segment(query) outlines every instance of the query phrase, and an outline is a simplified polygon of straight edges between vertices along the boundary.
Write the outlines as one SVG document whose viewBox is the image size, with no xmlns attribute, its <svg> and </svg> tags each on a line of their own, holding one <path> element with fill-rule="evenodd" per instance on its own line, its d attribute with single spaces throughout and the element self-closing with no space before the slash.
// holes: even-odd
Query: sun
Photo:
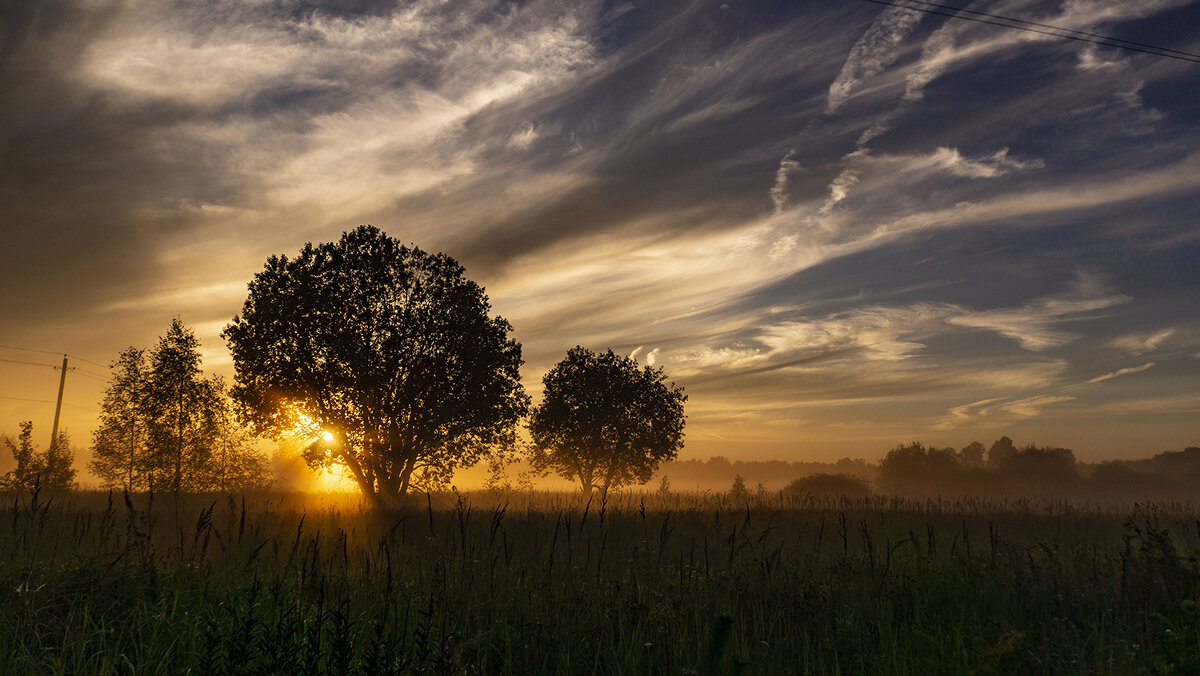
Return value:
<svg viewBox="0 0 1200 676">
<path fill-rule="evenodd" d="M 358 489 L 346 466 L 337 462 L 332 462 L 328 467 L 321 469 L 312 469 L 309 478 L 309 490 L 313 492 L 330 493 L 352 492 Z M 329 447 L 337 444 L 338 438 L 334 431 L 324 428 L 314 419 L 293 406 L 292 411 L 294 422 L 290 434 L 302 447 L 321 441 Z M 328 447 L 324 450 L 326 458 L 332 459 L 333 452 Z"/>
</svg>

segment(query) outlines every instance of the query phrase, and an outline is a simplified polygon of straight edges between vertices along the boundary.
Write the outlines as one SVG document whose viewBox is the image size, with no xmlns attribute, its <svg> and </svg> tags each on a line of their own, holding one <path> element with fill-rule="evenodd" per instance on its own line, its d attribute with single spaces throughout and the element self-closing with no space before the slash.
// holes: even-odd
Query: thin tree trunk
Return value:
<svg viewBox="0 0 1200 676">
<path fill-rule="evenodd" d="M 126 487 L 126 491 L 130 493 L 134 491 L 133 481 L 134 473 L 134 461 L 137 443 L 136 432 L 136 426 L 131 422 L 130 427 L 128 457 L 128 470 Z"/>
</svg>

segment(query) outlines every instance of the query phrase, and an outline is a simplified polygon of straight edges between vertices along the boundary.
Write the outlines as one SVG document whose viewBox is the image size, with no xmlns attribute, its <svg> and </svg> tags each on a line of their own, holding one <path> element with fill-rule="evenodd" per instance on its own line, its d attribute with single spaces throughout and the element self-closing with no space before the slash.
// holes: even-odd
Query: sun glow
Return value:
<svg viewBox="0 0 1200 676">
<path fill-rule="evenodd" d="M 311 490 L 315 492 L 341 493 L 348 492 L 353 492 L 357 490 L 357 486 L 349 475 L 344 465 L 337 463 L 326 469 L 313 470 L 311 486 Z"/>
<path fill-rule="evenodd" d="M 329 467 L 309 470 L 308 490 L 315 492 L 330 493 L 352 492 L 357 490 L 357 485 L 351 477 L 346 466 L 333 460 L 338 438 L 334 431 L 324 428 L 315 420 L 301 411 L 295 406 L 290 406 L 294 421 L 290 436 L 297 442 L 300 448 L 312 448 L 315 444 L 330 462 Z"/>
</svg>

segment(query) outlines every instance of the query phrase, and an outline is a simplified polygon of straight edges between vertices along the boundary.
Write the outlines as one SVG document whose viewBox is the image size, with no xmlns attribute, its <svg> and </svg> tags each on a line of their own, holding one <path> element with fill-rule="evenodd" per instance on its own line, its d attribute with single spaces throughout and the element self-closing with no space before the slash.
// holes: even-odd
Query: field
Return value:
<svg viewBox="0 0 1200 676">
<path fill-rule="evenodd" d="M 533 493 L 417 495 L 407 508 L 384 513 L 367 510 L 350 497 L 265 494 L 242 496 L 132 496 L 92 492 L 54 498 L 8 495 L 0 533 L 0 661 L 6 674 L 149 674 L 622 673 L 626 674 L 795 673 L 1196 673 L 1200 666 L 1200 524 L 1195 507 L 1008 502 L 797 501 L 764 496 L 737 503 L 720 496 L 624 493 L 585 504 L 578 495 Z"/>
</svg>

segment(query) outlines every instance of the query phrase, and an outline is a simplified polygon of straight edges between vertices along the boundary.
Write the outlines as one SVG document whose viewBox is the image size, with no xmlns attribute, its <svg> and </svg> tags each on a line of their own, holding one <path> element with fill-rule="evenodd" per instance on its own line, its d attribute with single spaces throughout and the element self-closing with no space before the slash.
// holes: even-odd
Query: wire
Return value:
<svg viewBox="0 0 1200 676">
<path fill-rule="evenodd" d="M 0 399 L 19 401 L 38 403 L 55 404 L 57 401 L 5 396 L 0 395 Z M 95 413 L 100 412 L 95 409 L 64 403 L 63 406 L 87 411 Z"/>
<path fill-rule="evenodd" d="M 106 382 L 110 379 L 106 376 L 99 374 L 77 367 L 68 366 L 68 370 L 76 374 L 102 382 Z M 62 366 L 28 361 L 0 358 L 0 362 L 37 366 L 56 370 L 60 370 Z"/>
<path fill-rule="evenodd" d="M 0 358 L 0 362 L 5 362 L 19 364 L 38 366 L 47 368 L 56 369 L 61 368 L 57 365 L 40 363 L 22 360 L 9 359 L 5 358 Z"/>
<path fill-rule="evenodd" d="M 100 373 L 96 373 L 92 371 L 78 367 L 70 367 L 78 373 L 87 375 L 107 380 L 109 376 Z"/>
<path fill-rule="evenodd" d="M 71 353 L 66 353 L 59 351 L 52 351 L 14 346 L 6 345 L 0 345 L 0 348 L 48 354 L 61 355 L 68 356 L 69 358 L 103 368 L 109 368 L 109 365 L 90 360 Z"/>
<path fill-rule="evenodd" d="M 964 15 L 965 10 L 935 3 L 920 2 L 925 5 L 954 10 L 954 13 L 883 0 L 863 0 L 876 4 L 890 6 L 931 14 L 1040 34 L 1148 54 L 1200 64 L 1200 55 L 1103 36 L 1050 25 L 977 12 L 972 13 L 1014 23 L 1009 23 Z M 1034 26 L 1050 28 L 1054 30 L 1042 30 Z M 903 0 L 907 2 L 919 2 L 922 0 Z M 1025 25 L 1012 25 L 1018 23 Z"/>
<path fill-rule="evenodd" d="M 107 369 L 109 365 L 100 363 L 83 358 L 73 354 L 68 353 L 69 357 L 78 361 L 80 361 L 96 366 Z"/>
<path fill-rule="evenodd" d="M 922 0 L 904 0 L 907 2 L 956 11 L 961 13 L 994 18 L 1026 25 L 1047 28 L 1068 33 L 1100 39 L 1112 42 L 1121 43 L 1176 54 L 1183 56 L 1200 59 L 1200 54 L 1160 47 L 1154 45 L 1127 40 L 1048 24 L 1004 16 Z"/>
<path fill-rule="evenodd" d="M 41 353 L 50 354 L 60 355 L 65 354 L 62 352 L 50 351 L 44 350 L 13 346 L 5 345 L 0 345 L 0 348 L 24 351 Z"/>
<path fill-rule="evenodd" d="M 102 382 L 106 382 L 109 380 L 107 378 L 89 373 L 89 372 L 78 370 L 73 369 L 76 375 L 79 375 L 91 379 Z"/>
</svg>

